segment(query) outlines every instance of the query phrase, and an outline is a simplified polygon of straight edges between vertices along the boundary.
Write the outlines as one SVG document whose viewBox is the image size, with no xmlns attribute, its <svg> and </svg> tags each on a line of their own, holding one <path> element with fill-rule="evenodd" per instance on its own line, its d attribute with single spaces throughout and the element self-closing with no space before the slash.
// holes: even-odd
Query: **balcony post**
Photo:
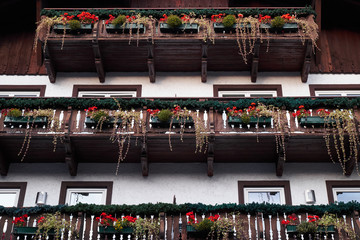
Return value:
<svg viewBox="0 0 360 240">
<path fill-rule="evenodd" d="M 48 46 L 49 45 L 46 45 L 44 53 L 44 63 L 49 79 L 51 83 L 55 83 L 56 81 L 56 72 L 52 61 L 49 53 Z"/>
<path fill-rule="evenodd" d="M 255 43 L 254 50 L 254 54 L 252 59 L 251 72 L 251 82 L 255 83 L 257 79 L 258 72 L 259 56 L 260 43 L 258 39 Z"/>
<path fill-rule="evenodd" d="M 214 109 L 212 108 L 210 108 L 209 113 L 209 119 L 210 131 L 208 147 L 207 158 L 207 173 L 209 177 L 212 177 L 213 175 L 214 170 L 213 166 L 214 160 L 214 151 L 215 133 L 214 114 Z"/>
<path fill-rule="evenodd" d="M 98 42 L 99 29 L 100 23 L 99 21 L 94 28 L 93 34 L 92 45 L 93 50 L 95 59 L 94 58 L 95 64 L 95 65 L 99 79 L 100 82 L 103 83 L 105 82 L 105 73 L 102 60 L 101 54 Z"/>
<path fill-rule="evenodd" d="M 164 212 L 160 212 L 159 216 L 160 220 L 160 229 L 159 236 L 160 240 L 161 240 L 165 239 L 165 214 Z"/>
<path fill-rule="evenodd" d="M 310 40 L 306 40 L 305 45 L 306 45 L 305 56 L 305 57 L 302 69 L 301 78 L 302 82 L 305 83 L 307 82 L 309 73 L 310 71 L 311 60 L 312 50 L 312 44 Z"/>
<path fill-rule="evenodd" d="M 0 149 L 0 172 L 1 176 L 7 176 L 9 168 L 10 163 L 7 160 L 4 156 L 2 149 Z"/>
<path fill-rule="evenodd" d="M 69 172 L 71 176 L 76 176 L 77 174 L 78 163 L 75 157 L 75 149 L 71 141 L 70 134 L 71 120 L 72 112 L 72 108 L 70 107 L 69 106 L 68 111 L 65 120 L 64 119 L 65 125 L 65 134 L 64 138 L 65 154 L 65 162 L 69 168 Z"/>
<path fill-rule="evenodd" d="M 202 52 L 201 69 L 201 80 L 203 83 L 207 82 L 207 64 L 208 52 L 207 54 L 208 47 L 208 43 L 203 42 L 202 45 Z"/>
<path fill-rule="evenodd" d="M 156 79 L 156 74 L 154 64 L 155 66 L 154 59 L 154 44 L 151 39 L 148 39 L 148 56 L 147 65 L 148 63 L 149 78 L 151 83 L 155 83 Z"/>
</svg>

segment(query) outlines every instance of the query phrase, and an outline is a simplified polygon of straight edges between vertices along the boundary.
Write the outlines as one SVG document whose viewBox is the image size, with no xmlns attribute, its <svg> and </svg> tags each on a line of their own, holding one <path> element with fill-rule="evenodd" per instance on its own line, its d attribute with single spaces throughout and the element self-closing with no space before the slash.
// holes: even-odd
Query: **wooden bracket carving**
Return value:
<svg viewBox="0 0 360 240">
<path fill-rule="evenodd" d="M 78 163 L 75 157 L 75 149 L 72 143 L 71 144 L 70 131 L 70 124 L 72 114 L 72 110 L 70 106 L 68 109 L 68 111 L 65 120 L 64 119 L 65 127 L 64 143 L 65 149 L 65 162 L 67 165 L 69 169 L 69 172 L 71 176 L 76 176 L 77 174 Z"/>
<path fill-rule="evenodd" d="M 303 65 L 301 75 L 301 81 L 304 83 L 306 83 L 308 79 L 308 74 L 309 76 L 311 62 L 312 48 L 312 44 L 310 40 L 306 40 L 305 44 L 306 46 L 305 56 Z"/>
<path fill-rule="evenodd" d="M 258 71 L 259 56 L 260 42 L 258 41 L 256 41 L 254 47 L 254 54 L 252 59 L 251 72 L 251 82 L 255 83 L 257 79 Z"/>
<path fill-rule="evenodd" d="M 280 144 L 278 147 L 278 151 L 276 161 L 276 176 L 281 176 L 283 175 L 285 160 L 285 150 L 287 149 L 289 140 L 289 136 L 287 135 L 286 134 L 284 141 L 284 145 L 283 147 L 280 142 Z"/>
<path fill-rule="evenodd" d="M 99 28 L 100 24 L 97 24 L 97 27 L 95 28 L 94 29 L 93 35 L 92 44 L 95 60 L 95 64 L 97 72 L 99 79 L 100 82 L 103 83 L 105 82 L 105 73 L 102 60 L 101 54 L 98 42 Z"/>
<path fill-rule="evenodd" d="M 201 68 L 201 80 L 203 83 L 207 82 L 207 66 L 208 50 L 208 43 L 203 42 L 202 45 L 202 51 Z"/>
<path fill-rule="evenodd" d="M 56 81 L 56 72 L 53 64 L 51 60 L 47 44 L 45 47 L 44 57 L 45 57 L 44 61 L 44 65 L 46 69 L 49 79 L 51 83 L 55 83 Z"/>
<path fill-rule="evenodd" d="M 210 108 L 209 113 L 209 119 L 210 131 L 210 135 L 208 139 L 208 143 L 207 160 L 207 173 L 209 177 L 212 177 L 214 172 L 213 163 L 214 165 L 214 151 L 215 133 L 214 112 L 213 108 Z"/>
<path fill-rule="evenodd" d="M 151 83 L 155 83 L 156 79 L 156 75 L 154 63 L 154 45 L 151 39 L 148 39 L 148 59 L 147 64 L 148 62 L 149 78 Z"/>
<path fill-rule="evenodd" d="M 8 162 L 3 153 L 2 149 L 0 149 L 0 172 L 1 176 L 7 176 L 9 168 L 10 163 Z"/>
</svg>

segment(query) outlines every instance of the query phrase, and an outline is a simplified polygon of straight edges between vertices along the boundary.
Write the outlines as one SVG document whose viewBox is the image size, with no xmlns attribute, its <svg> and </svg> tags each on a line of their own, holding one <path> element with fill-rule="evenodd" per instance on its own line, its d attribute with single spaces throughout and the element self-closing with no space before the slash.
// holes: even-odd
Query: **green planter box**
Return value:
<svg viewBox="0 0 360 240">
<path fill-rule="evenodd" d="M 323 117 L 317 116 L 307 116 L 309 117 L 304 117 L 300 118 L 299 122 L 301 126 L 305 126 L 310 127 L 314 126 L 315 127 L 324 127 L 325 125 L 325 123 L 335 123 L 337 122 L 333 119 L 330 120 Z"/>
<path fill-rule="evenodd" d="M 334 225 L 331 225 L 327 227 L 322 226 L 318 226 L 317 232 L 318 231 L 320 233 L 335 233 L 335 229 Z"/>
<path fill-rule="evenodd" d="M 160 31 L 163 33 L 198 33 L 199 29 L 199 25 L 195 23 L 189 24 L 190 23 L 182 24 L 176 28 L 172 28 L 166 23 L 160 23 Z"/>
<path fill-rule="evenodd" d="M 17 227 L 15 226 L 13 230 L 13 234 L 18 235 L 35 235 L 38 229 L 38 227 Z"/>
<path fill-rule="evenodd" d="M 65 24 L 55 24 L 53 27 L 53 31 L 58 34 L 63 34 L 64 32 L 64 27 L 66 32 L 66 33 L 73 34 L 91 34 L 92 32 L 92 24 L 81 24 L 81 28 L 76 30 L 71 30 L 69 24 L 63 25 Z"/>
<path fill-rule="evenodd" d="M 184 120 L 175 118 L 174 118 L 172 123 L 172 127 L 176 126 L 174 127 L 178 128 L 181 127 L 181 124 L 185 124 L 185 127 L 194 126 L 194 122 L 192 118 L 190 117 Z M 170 120 L 165 122 L 159 120 L 158 117 L 151 117 L 150 120 L 150 124 L 152 124 L 152 127 L 155 128 L 169 128 L 170 126 Z"/>
<path fill-rule="evenodd" d="M 124 25 L 126 26 L 121 25 L 107 24 L 105 26 L 107 33 L 113 33 L 111 34 L 118 33 L 116 34 L 129 33 L 131 28 L 132 32 L 133 33 L 137 33 L 139 29 L 139 33 L 143 33 L 145 32 L 145 28 L 144 24 L 140 24 L 140 26 L 137 25 L 139 24 L 132 23 L 128 23 Z"/>
<path fill-rule="evenodd" d="M 292 33 L 298 32 L 298 24 L 296 23 L 285 23 L 283 27 L 281 28 L 273 28 L 270 23 L 262 23 L 261 22 L 260 27 L 261 32 L 266 32 L 267 29 L 270 33 L 279 33 L 279 34 L 283 33 L 287 33 L 294 32 Z"/>
<path fill-rule="evenodd" d="M 125 228 L 121 229 L 120 233 L 125 234 L 132 234 L 133 232 L 133 228 L 131 227 L 123 227 Z"/>
<path fill-rule="evenodd" d="M 231 27 L 226 27 L 221 23 L 213 23 L 213 25 L 215 33 L 236 33 L 236 30 L 237 24 L 235 24 Z M 249 32 L 251 28 L 251 24 L 246 24 L 245 27 L 242 23 L 242 27 L 243 25 Z"/>
<path fill-rule="evenodd" d="M 115 230 L 115 227 L 113 226 L 106 226 L 108 227 L 103 226 L 99 226 L 98 233 L 101 234 L 109 235 L 118 234 L 132 234 L 133 232 L 133 228 L 131 227 L 126 227 L 122 229 L 119 231 Z"/>
<path fill-rule="evenodd" d="M 196 230 L 194 226 L 190 225 L 186 225 L 186 230 L 188 233 L 191 232 L 196 232 Z"/>
<path fill-rule="evenodd" d="M 48 118 L 46 117 L 36 117 L 35 122 L 33 117 L 22 116 L 20 117 L 12 117 L 6 116 L 4 120 L 4 124 L 8 127 L 17 127 L 17 128 L 21 126 L 21 127 L 26 129 L 28 121 L 30 126 L 34 121 L 34 127 L 38 128 L 46 127 L 48 123 Z"/>
<path fill-rule="evenodd" d="M 259 127 L 262 127 L 263 125 L 270 126 L 271 124 L 271 117 L 261 117 L 259 118 L 251 116 L 250 118 L 250 122 L 248 123 L 244 123 L 240 117 L 235 117 L 229 116 L 228 120 L 228 124 L 231 125 L 235 125 L 233 126 L 239 127 L 240 124 L 242 124 L 242 127 L 246 127 L 247 124 L 251 124 L 249 125 L 253 127 L 257 124 L 259 124 Z"/>
<path fill-rule="evenodd" d="M 96 128 L 97 127 L 101 127 L 97 125 L 99 124 L 97 123 L 99 122 L 95 121 L 89 117 L 86 117 L 85 120 L 85 124 L 87 128 L 92 128 L 92 127 Z M 113 128 L 114 124 L 115 118 L 111 118 L 108 120 L 103 122 L 102 127 L 103 128 Z M 118 123 L 118 125 L 122 123 L 122 119 L 118 118 L 117 125 Z"/>
<path fill-rule="evenodd" d="M 286 225 L 287 232 L 290 233 L 295 233 L 296 231 L 297 225 Z"/>
</svg>

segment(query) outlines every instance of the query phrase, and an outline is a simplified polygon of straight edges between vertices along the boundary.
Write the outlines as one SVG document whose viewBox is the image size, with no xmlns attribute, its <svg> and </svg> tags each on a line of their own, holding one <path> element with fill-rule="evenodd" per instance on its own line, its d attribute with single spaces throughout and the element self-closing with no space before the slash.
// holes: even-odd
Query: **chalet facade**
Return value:
<svg viewBox="0 0 360 240">
<path fill-rule="evenodd" d="M 181 0 L 159 1 L 130 0 L 124 1 L 16 1 L 5 0 L 0 3 L 0 11 L 5 18 L 0 39 L 0 103 L 3 110 L 0 119 L 0 205 L 7 207 L 32 207 L 39 203 L 39 191 L 46 205 L 75 204 L 79 202 L 99 204 L 134 204 L 163 202 L 216 204 L 261 202 L 291 205 L 317 205 L 341 202 L 360 201 L 360 179 L 358 165 L 359 134 L 358 130 L 360 89 L 360 35 L 356 15 L 360 9 L 359 2 L 348 0 L 342 2 L 314 0 L 270 1 L 244 1 L 228 0 L 194 1 Z M 76 15 L 84 11 L 96 15 L 99 19 L 95 20 L 88 32 L 69 31 L 43 28 L 33 43 L 36 27 L 34 23 L 68 14 Z M 319 109 L 325 112 L 348 111 L 348 118 L 340 117 L 339 121 L 354 123 L 343 134 L 344 140 L 332 136 L 334 123 L 305 123 L 294 115 L 302 109 L 302 104 L 308 116 L 316 116 Z M 250 112 L 253 102 L 258 109 L 263 104 L 276 106 L 270 110 L 272 120 L 258 120 L 253 123 L 240 122 L 230 118 L 233 107 Z M 33 122 L 27 116 L 23 122 L 13 122 L 6 118 L 11 108 L 19 108 L 22 116 L 30 109 L 52 109 L 51 121 L 44 123 Z M 152 110 L 173 109 L 178 105 L 194 122 L 189 124 L 174 118 L 171 127 L 156 123 Z M 110 14 L 147 17 L 133 29 L 118 28 L 110 31 L 107 21 Z M 288 14 L 299 19 L 292 30 L 266 28 L 266 19 L 261 23 L 261 16 L 270 15 L 272 19 Z M 210 16 L 222 13 L 238 18 L 254 17 L 255 22 L 234 23 L 237 27 L 216 29 Z M 178 30 L 166 27 L 163 14 L 185 16 L 194 19 L 183 23 L 197 27 Z M 110 112 L 110 119 L 122 122 L 90 122 L 93 106 Z M 269 232 L 267 223 L 263 225 L 267 238 L 286 239 L 283 231 L 280 235 L 279 217 L 272 222 L 274 231 Z M 179 226 L 168 223 L 162 238 L 175 239 L 168 229 Z M 84 232 L 83 239 L 97 239 L 95 233 L 88 233 L 89 225 Z M 359 232 L 359 218 L 355 216 L 350 220 Z M 11 236 L 10 222 L 3 234 Z M 125 115 L 132 112 L 132 118 L 121 118 L 123 110 Z M 258 224 L 252 233 L 261 232 Z M 5 222 L 0 219 L 0 230 Z"/>
</svg>

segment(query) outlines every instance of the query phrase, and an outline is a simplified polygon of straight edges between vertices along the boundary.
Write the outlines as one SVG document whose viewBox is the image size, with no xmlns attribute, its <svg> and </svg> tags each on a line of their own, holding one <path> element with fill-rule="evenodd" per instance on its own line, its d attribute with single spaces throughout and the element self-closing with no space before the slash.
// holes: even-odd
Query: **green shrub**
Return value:
<svg viewBox="0 0 360 240">
<path fill-rule="evenodd" d="M 166 109 L 164 109 L 160 111 L 157 115 L 158 119 L 163 122 L 166 122 L 170 120 L 170 119 L 173 115 L 174 114 L 170 111 L 172 110 Z"/>
<path fill-rule="evenodd" d="M 274 28 L 282 28 L 284 26 L 285 22 L 285 21 L 282 17 L 278 16 L 274 18 L 271 22 L 271 27 Z"/>
<path fill-rule="evenodd" d="M 205 219 L 199 223 L 195 225 L 195 229 L 199 232 L 206 234 L 208 234 L 211 230 L 211 229 L 214 224 L 214 222 L 213 222 L 207 218 Z"/>
<path fill-rule="evenodd" d="M 119 15 L 118 17 L 113 20 L 112 19 L 112 24 L 117 25 L 115 26 L 123 25 L 126 21 L 126 16 L 124 15 Z"/>
<path fill-rule="evenodd" d="M 91 120 L 92 118 L 95 122 L 104 121 L 108 120 L 109 116 L 108 112 L 107 112 L 103 110 L 100 110 L 93 112 L 91 116 Z"/>
<path fill-rule="evenodd" d="M 79 20 L 70 20 L 68 23 L 70 27 L 71 30 L 77 30 L 81 28 L 81 24 Z"/>
<path fill-rule="evenodd" d="M 7 112 L 7 116 L 12 117 L 18 117 L 22 116 L 22 111 L 20 109 L 16 108 L 12 108 Z"/>
<path fill-rule="evenodd" d="M 179 27 L 182 23 L 181 19 L 178 16 L 174 15 L 170 15 L 167 19 L 167 24 L 170 26 L 168 27 L 175 28 Z"/>
<path fill-rule="evenodd" d="M 244 124 L 248 124 L 250 122 L 251 118 L 251 116 L 245 113 L 241 115 L 241 119 L 243 123 Z"/>
<path fill-rule="evenodd" d="M 315 234 L 317 231 L 317 226 L 315 222 L 303 222 L 299 224 L 296 229 L 299 234 Z"/>
<path fill-rule="evenodd" d="M 228 15 L 223 19 L 222 23 L 224 26 L 224 27 L 228 28 L 233 26 L 236 22 L 236 17 L 233 15 Z"/>
</svg>

